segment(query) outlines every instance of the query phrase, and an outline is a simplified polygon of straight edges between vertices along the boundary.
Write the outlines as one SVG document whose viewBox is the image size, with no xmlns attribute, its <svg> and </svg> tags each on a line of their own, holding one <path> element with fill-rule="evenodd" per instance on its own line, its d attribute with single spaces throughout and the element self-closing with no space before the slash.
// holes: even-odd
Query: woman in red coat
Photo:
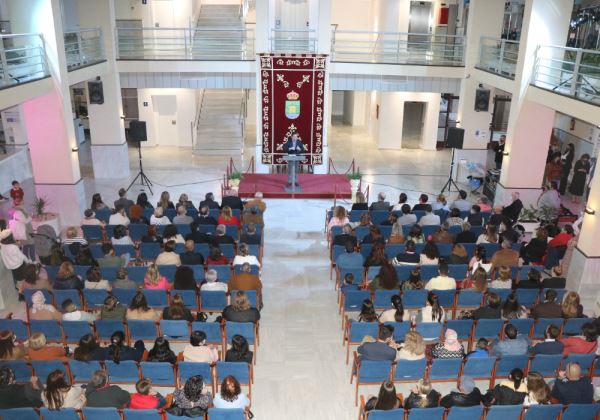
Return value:
<svg viewBox="0 0 600 420">
<path fill-rule="evenodd" d="M 224 206 L 222 209 L 218 218 L 218 224 L 229 225 L 234 225 L 240 227 L 240 222 L 238 218 L 232 214 L 232 209 L 228 206 Z"/>
<path fill-rule="evenodd" d="M 572 337 L 567 337 L 560 340 L 560 342 L 564 344 L 563 355 L 565 356 L 572 354 L 595 354 L 597 349 L 598 343 L 597 345 L 598 332 L 596 327 L 592 322 L 582 325 L 582 336 Z"/>
</svg>

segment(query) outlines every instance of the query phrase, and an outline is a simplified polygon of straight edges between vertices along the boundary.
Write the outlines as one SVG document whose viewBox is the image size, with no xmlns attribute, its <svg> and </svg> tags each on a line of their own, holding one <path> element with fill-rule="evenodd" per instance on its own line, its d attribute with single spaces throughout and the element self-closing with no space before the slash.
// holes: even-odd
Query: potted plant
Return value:
<svg viewBox="0 0 600 420">
<path fill-rule="evenodd" d="M 362 178 L 362 174 L 358 168 L 357 170 L 350 172 L 346 175 L 350 182 L 352 190 L 353 189 L 358 189 L 358 187 Z"/>
<path fill-rule="evenodd" d="M 522 225 L 528 233 L 534 232 L 540 226 L 541 222 L 547 222 L 553 220 L 555 217 L 555 211 L 551 208 L 543 206 L 539 208 L 534 208 L 532 204 L 527 208 L 523 208 L 518 219 L 518 223 Z"/>
<path fill-rule="evenodd" d="M 50 215 L 45 211 L 49 203 L 48 199 L 44 197 L 36 196 L 33 203 L 34 216 L 39 220 L 47 220 Z"/>
<path fill-rule="evenodd" d="M 235 172 L 230 173 L 228 177 L 229 186 L 233 189 L 235 189 L 239 188 L 239 186 L 240 182 L 243 177 L 242 173 L 238 171 L 233 171 Z"/>
</svg>

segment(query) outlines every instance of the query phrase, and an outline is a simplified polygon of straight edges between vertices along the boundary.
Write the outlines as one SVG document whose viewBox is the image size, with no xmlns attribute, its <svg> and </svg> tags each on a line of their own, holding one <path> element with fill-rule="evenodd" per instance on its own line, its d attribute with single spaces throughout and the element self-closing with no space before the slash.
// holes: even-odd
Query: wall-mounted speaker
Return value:
<svg viewBox="0 0 600 420">
<path fill-rule="evenodd" d="M 490 93 L 490 89 L 481 89 L 481 88 L 476 90 L 475 99 L 475 105 L 474 110 L 477 112 L 487 112 L 489 109 Z"/>
<path fill-rule="evenodd" d="M 129 126 L 129 130 L 130 138 L 134 141 L 140 142 L 147 141 L 146 122 L 137 120 L 131 120 Z"/>
<path fill-rule="evenodd" d="M 88 90 L 89 100 L 90 104 L 104 104 L 103 86 L 102 81 L 98 80 L 93 81 L 88 81 Z"/>
<path fill-rule="evenodd" d="M 464 129 L 455 127 L 448 128 L 447 143 L 447 147 L 452 148 L 459 149 L 463 149 L 464 133 Z"/>
</svg>

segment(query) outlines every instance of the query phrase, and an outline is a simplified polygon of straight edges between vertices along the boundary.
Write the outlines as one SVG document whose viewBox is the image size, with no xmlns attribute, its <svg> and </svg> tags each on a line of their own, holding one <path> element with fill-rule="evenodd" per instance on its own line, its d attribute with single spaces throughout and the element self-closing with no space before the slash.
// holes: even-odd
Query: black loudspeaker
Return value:
<svg viewBox="0 0 600 420">
<path fill-rule="evenodd" d="M 104 104 L 103 86 L 102 81 L 89 81 L 88 84 L 88 88 L 89 100 L 90 104 Z"/>
<path fill-rule="evenodd" d="M 452 148 L 458 149 L 462 149 L 463 147 L 464 133 L 464 129 L 453 127 L 449 127 L 448 130 L 447 143 L 447 147 Z"/>
<path fill-rule="evenodd" d="M 477 112 L 481 111 L 486 112 L 489 110 L 490 90 L 488 89 L 477 89 L 475 96 L 475 106 L 474 110 Z"/>
<path fill-rule="evenodd" d="M 131 120 L 129 127 L 129 133 L 132 140 L 140 142 L 143 141 L 147 141 L 146 122 L 137 120 Z"/>
</svg>

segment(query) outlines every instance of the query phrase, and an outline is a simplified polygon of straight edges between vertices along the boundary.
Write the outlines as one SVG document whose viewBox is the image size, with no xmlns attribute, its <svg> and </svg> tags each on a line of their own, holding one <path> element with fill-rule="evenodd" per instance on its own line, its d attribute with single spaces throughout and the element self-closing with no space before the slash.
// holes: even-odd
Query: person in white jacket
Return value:
<svg viewBox="0 0 600 420">
<path fill-rule="evenodd" d="M 260 268 L 260 263 L 257 257 L 249 254 L 249 246 L 242 242 L 239 246 L 238 255 L 235 256 L 232 263 L 233 266 L 239 265 L 243 265 L 245 263 L 256 266 Z"/>
<path fill-rule="evenodd" d="M 5 229 L 0 232 L 0 256 L 5 267 L 12 271 L 13 279 L 16 287 L 18 282 L 24 279 L 24 271 L 27 264 L 31 264 L 32 262 L 21 250 L 15 242 L 11 229 Z"/>
</svg>

